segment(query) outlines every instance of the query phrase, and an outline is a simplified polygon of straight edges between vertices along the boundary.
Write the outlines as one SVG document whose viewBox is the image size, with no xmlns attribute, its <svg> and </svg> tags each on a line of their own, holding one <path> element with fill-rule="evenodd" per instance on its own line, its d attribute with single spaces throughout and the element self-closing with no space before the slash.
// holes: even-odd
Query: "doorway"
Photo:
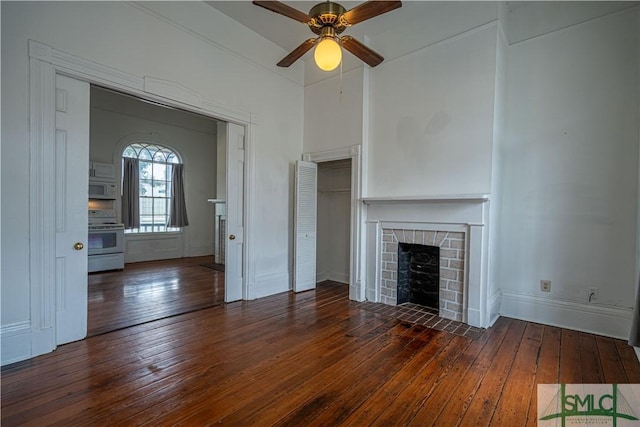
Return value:
<svg viewBox="0 0 640 427">
<path fill-rule="evenodd" d="M 350 284 L 351 250 L 351 175 L 351 159 L 345 159 L 318 163 L 317 184 L 317 222 L 316 283 L 331 281 L 346 284 Z"/>
<path fill-rule="evenodd" d="M 343 193 L 344 196 L 349 195 L 350 202 L 349 215 L 349 227 L 343 231 L 348 235 L 349 246 L 348 255 L 342 259 L 348 259 L 349 267 L 348 276 L 344 282 L 349 284 L 349 299 L 357 301 L 364 301 L 366 289 L 363 276 L 364 272 L 363 251 L 365 244 L 362 231 L 364 227 L 364 214 L 361 199 L 363 195 L 363 174 L 361 145 L 352 146 L 320 152 L 311 152 L 302 154 L 303 161 L 316 163 L 318 166 L 326 162 L 330 167 L 335 166 L 342 172 L 337 173 L 337 182 L 330 189 L 339 191 L 326 192 L 326 194 L 336 194 Z M 294 255 L 294 268 L 298 268 L 296 259 Z M 345 278 L 339 274 L 333 277 Z M 350 179 L 345 178 L 350 174 Z M 345 191 L 349 187 L 349 192 Z M 330 163 L 335 161 L 338 163 Z"/>
<path fill-rule="evenodd" d="M 104 228 L 103 222 L 122 226 L 124 212 L 121 198 L 123 154 L 139 156 L 139 226 L 125 230 L 122 248 L 124 264 L 89 269 L 88 286 L 88 336 L 94 335 L 224 303 L 224 273 L 218 268 L 222 261 L 219 249 L 215 258 L 214 251 L 225 238 L 215 226 L 226 219 L 209 200 L 225 201 L 226 152 L 220 146 L 226 142 L 217 138 L 218 128 L 226 123 L 202 115 L 148 102 L 127 94 L 91 84 L 90 93 L 90 127 L 89 160 L 95 173 L 89 179 L 115 185 L 117 197 L 93 199 L 90 191 L 89 206 L 89 227 Z M 184 189 L 189 225 L 178 229 L 167 228 L 171 185 L 171 164 L 167 164 L 163 152 L 184 166 Z M 89 265 L 95 256 L 89 252 Z"/>
<path fill-rule="evenodd" d="M 30 121 L 29 134 L 30 164 L 35 166 L 29 169 L 29 229 L 33 231 L 30 235 L 30 302 L 32 309 L 30 316 L 30 328 L 25 328 L 20 338 L 24 351 L 23 357 L 32 357 L 52 351 L 60 344 L 57 338 L 65 334 L 57 317 L 65 313 L 76 313 L 75 317 L 86 316 L 87 265 L 83 266 L 85 274 L 74 275 L 73 281 L 51 279 L 62 279 L 59 260 L 56 253 L 58 243 L 56 210 L 50 208 L 55 205 L 57 183 L 76 181 L 87 183 L 87 156 L 81 161 L 70 163 L 82 166 L 67 169 L 77 174 L 65 180 L 53 179 L 59 171 L 51 160 L 56 156 L 58 134 L 55 119 L 57 108 L 65 106 L 65 99 L 57 99 L 56 77 L 63 74 L 80 83 L 88 95 L 90 84 L 101 85 L 145 100 L 223 120 L 228 132 L 227 145 L 233 144 L 233 150 L 227 150 L 227 166 L 232 152 L 234 169 L 227 168 L 227 187 L 239 190 L 227 194 L 236 198 L 232 206 L 229 202 L 228 215 L 233 215 L 233 224 L 228 224 L 228 232 L 238 236 L 231 246 L 233 253 L 227 248 L 227 263 L 234 257 L 242 257 L 233 264 L 237 267 L 232 277 L 225 276 L 225 302 L 249 298 L 248 277 L 251 256 L 250 243 L 244 233 L 249 229 L 253 183 L 255 179 L 252 168 L 244 168 L 244 163 L 251 164 L 255 155 L 252 148 L 256 128 L 250 112 L 229 107 L 202 96 L 193 96 L 200 88 L 188 88 L 174 81 L 135 76 L 114 68 L 98 67 L 92 61 L 59 51 L 41 43 L 29 40 L 29 116 L 35 119 Z M 86 194 L 84 200 L 66 210 L 84 217 L 82 221 L 74 221 L 84 226 L 84 233 L 72 237 L 71 245 L 81 255 L 83 244 L 74 245 L 87 237 Z M 75 322 L 79 333 L 72 336 L 69 341 L 84 339 L 86 330 L 86 322 Z M 83 295 L 82 301 L 66 303 L 65 297 Z M 88 147 L 88 137 L 82 145 Z M 87 101 L 85 113 L 90 109 Z"/>
</svg>

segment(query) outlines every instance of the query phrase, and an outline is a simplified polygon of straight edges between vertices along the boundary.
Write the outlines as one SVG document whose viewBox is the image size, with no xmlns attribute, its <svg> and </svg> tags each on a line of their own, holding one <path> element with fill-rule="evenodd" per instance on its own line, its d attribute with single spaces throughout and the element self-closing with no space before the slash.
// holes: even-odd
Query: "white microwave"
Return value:
<svg viewBox="0 0 640 427">
<path fill-rule="evenodd" d="M 106 199 L 115 200 L 117 193 L 117 187 L 115 183 L 106 181 L 101 181 L 90 179 L 89 182 L 89 192 L 88 197 L 91 199 Z"/>
</svg>

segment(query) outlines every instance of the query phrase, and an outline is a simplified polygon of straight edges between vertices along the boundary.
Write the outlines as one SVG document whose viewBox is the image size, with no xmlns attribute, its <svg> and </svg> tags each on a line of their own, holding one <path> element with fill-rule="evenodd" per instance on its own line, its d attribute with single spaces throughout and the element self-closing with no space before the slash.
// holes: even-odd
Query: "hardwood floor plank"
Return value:
<svg viewBox="0 0 640 427">
<path fill-rule="evenodd" d="M 523 322 L 513 322 L 508 332 L 500 346 L 479 387 L 461 421 L 460 425 L 465 426 L 488 426 L 494 415 L 495 410 L 503 390 L 507 378 L 510 372 L 525 329 L 527 324 Z"/>
<path fill-rule="evenodd" d="M 538 354 L 535 376 L 535 382 L 531 391 L 531 397 L 526 426 L 532 427 L 537 425 L 537 388 L 538 384 L 558 384 L 561 334 L 561 329 L 550 326 L 544 326 L 543 331 L 542 342 Z"/>
<path fill-rule="evenodd" d="M 596 336 L 595 338 L 602 368 L 605 371 L 603 376 L 606 383 L 626 383 L 630 381 L 625 370 L 621 359 L 613 339 L 611 338 L 600 336 Z"/>
<path fill-rule="evenodd" d="M 244 404 L 244 399 L 238 399 L 239 395 L 247 399 L 257 397 L 253 391 L 253 385 L 256 381 L 262 384 L 261 394 L 268 390 L 278 391 L 277 383 L 287 380 L 287 375 L 298 374 L 298 370 L 291 370 L 291 366 L 299 362 L 299 347 L 284 342 L 282 351 L 273 353 L 268 358 L 258 353 L 258 359 L 247 368 L 236 374 L 204 386 L 201 392 L 175 402 L 167 401 L 167 420 L 171 420 L 173 406 L 183 407 L 188 406 L 188 410 L 182 411 L 176 422 L 183 418 L 191 417 L 208 419 L 212 417 L 222 418 Z M 317 368 L 330 360 L 334 363 L 331 354 L 326 354 L 325 349 L 329 343 L 334 342 L 337 335 L 341 335 L 342 331 L 338 331 L 323 339 L 312 342 L 298 343 L 307 349 L 309 344 L 313 344 L 314 352 L 309 353 Z M 361 334 L 363 343 L 373 337 L 369 324 L 355 325 L 346 323 L 340 327 L 347 327 L 347 333 L 354 332 L 365 327 L 369 332 Z M 378 331 L 387 330 L 392 324 L 380 324 L 372 321 Z M 159 414 L 163 408 L 153 407 L 154 417 Z M 215 397 L 215 404 L 211 405 L 211 399 Z M 291 337 L 296 340 L 295 334 Z"/>
<path fill-rule="evenodd" d="M 473 363 L 466 376 L 464 381 L 459 385 L 455 393 L 451 393 L 450 398 L 438 417 L 434 420 L 433 425 L 458 425 L 461 421 L 475 395 L 501 344 L 504 340 L 514 320 L 503 318 L 499 318 L 496 322 L 482 352 Z"/>
<path fill-rule="evenodd" d="M 387 404 L 405 388 L 406 384 L 412 381 L 418 374 L 440 351 L 443 346 L 450 342 L 453 336 L 449 334 L 445 334 L 432 329 L 428 329 L 420 332 L 420 336 L 416 338 L 424 344 L 422 351 L 421 351 L 383 386 L 378 386 L 374 393 L 369 398 L 366 405 L 362 405 L 355 409 L 344 421 L 341 425 L 368 425 L 379 415 L 379 411 L 385 410 Z"/>
<path fill-rule="evenodd" d="M 339 371 L 358 363 L 388 344 L 390 338 L 398 333 L 398 321 L 394 319 L 387 319 L 382 323 L 359 336 L 355 336 L 353 341 L 330 352 L 321 356 L 310 355 L 309 363 L 302 366 L 295 372 L 291 372 L 291 362 L 287 362 L 283 368 L 287 369 L 286 373 L 277 369 L 261 370 L 260 382 L 268 385 L 256 396 L 247 395 L 247 399 L 237 403 L 237 396 L 227 393 L 227 401 L 216 402 L 215 408 L 205 404 L 193 417 L 185 419 L 185 425 L 196 422 L 206 422 L 213 419 L 216 423 L 235 424 L 234 417 L 239 415 L 245 418 L 251 418 L 251 413 L 237 414 L 240 409 L 250 407 L 252 401 L 262 410 L 258 411 L 260 423 L 273 424 L 303 404 L 305 400 L 321 392 L 338 374 L 335 370 Z M 272 401 L 273 394 L 283 396 L 284 389 L 288 391 L 285 402 L 280 402 L 275 406 L 269 406 L 268 401 Z M 307 387 L 311 382 L 314 387 Z"/>
<path fill-rule="evenodd" d="M 604 377 L 601 369 L 601 365 L 599 359 L 599 355 L 595 337 L 593 335 L 584 333 L 579 333 L 579 342 L 580 346 L 578 351 L 580 355 L 582 378 L 582 383 L 591 383 L 595 384 L 604 382 Z"/>
<path fill-rule="evenodd" d="M 638 362 L 638 357 L 635 352 L 632 346 L 628 345 L 628 343 L 624 341 L 620 340 L 615 340 L 615 344 L 619 355 L 622 362 L 623 367 L 628 378 L 630 383 L 640 383 L 640 364 L 636 362 Z"/>
<path fill-rule="evenodd" d="M 92 337 L 62 346 L 49 354 L 2 368 L 1 395 L 1 422 L 3 426 L 80 425 L 281 425 L 361 426 L 366 425 L 535 425 L 536 384 L 555 383 L 567 378 L 640 383 L 640 366 L 631 347 L 622 341 L 502 317 L 476 340 L 431 329 L 362 309 L 360 304 L 348 300 L 348 286 L 327 282 L 310 292 L 278 294 L 258 300 L 225 304 Z"/>
<path fill-rule="evenodd" d="M 561 336 L 560 361 L 560 370 L 559 383 L 582 383 L 581 358 L 580 352 L 576 350 L 580 349 L 579 332 L 570 330 L 563 329 Z"/>
<path fill-rule="evenodd" d="M 528 418 L 529 403 L 534 393 L 536 370 L 538 359 L 538 355 L 542 342 L 544 327 L 538 324 L 528 323 L 526 328 L 512 366 L 506 381 L 496 409 L 490 421 L 490 425 L 509 425 L 518 426 L 525 425 Z"/>
<path fill-rule="evenodd" d="M 401 336 L 396 349 L 392 344 L 369 359 L 366 364 L 362 364 L 337 380 L 324 392 L 336 398 L 329 403 L 335 410 L 331 411 L 322 411 L 316 414 L 304 414 L 310 422 L 304 424 L 312 426 L 339 425 L 356 409 L 365 402 L 377 387 L 385 387 L 386 382 L 406 365 L 416 354 L 424 349 L 428 342 L 421 336 L 424 332 L 424 328 L 419 326 L 412 327 L 406 324 L 402 324 L 403 328 L 409 327 L 408 333 Z M 282 424 L 294 425 L 295 421 L 290 421 Z M 426 336 L 433 336 L 427 332 Z"/>
<path fill-rule="evenodd" d="M 192 340 L 186 340 L 181 337 L 176 338 L 176 343 L 165 343 L 167 350 L 166 354 L 172 355 L 174 347 L 196 346 L 193 351 L 206 351 L 201 346 L 215 344 L 216 339 L 212 332 L 204 333 Z M 122 368 L 123 359 L 127 364 L 125 368 L 138 361 L 131 362 L 126 356 L 118 359 L 116 365 L 103 365 L 104 369 L 110 374 L 106 377 L 92 378 L 93 382 L 100 386 L 100 389 L 109 389 L 110 397 L 118 395 L 117 383 L 111 382 L 112 374 Z M 148 376 L 141 379 L 152 381 L 152 386 L 164 389 L 165 382 L 174 383 L 173 375 L 174 371 L 189 375 L 197 373 L 199 366 L 192 367 L 186 359 L 181 363 L 170 369 L 166 370 L 161 374 L 170 376 L 161 378 Z M 236 339 L 240 345 L 243 341 L 252 342 L 251 350 L 257 351 L 258 347 L 255 338 L 257 338 L 256 333 L 252 328 L 247 327 L 246 331 L 233 337 L 232 342 Z M 223 363 L 226 358 L 236 358 L 249 349 L 239 346 L 236 353 L 226 353 L 222 352 L 218 354 L 219 358 L 209 360 L 212 366 Z M 48 405 L 41 405 L 43 411 L 49 412 L 49 419 L 55 419 L 57 413 L 64 416 L 64 412 L 56 411 Z M 151 389 L 147 388 L 147 382 L 138 381 L 132 394 L 137 396 L 139 389 L 145 389 L 147 393 L 152 393 Z M 69 405 L 82 400 L 82 394 L 75 395 L 67 393 L 65 397 Z M 141 349 L 135 353 L 139 361 L 146 361 L 145 349 Z M 130 390 L 129 378 L 123 378 L 125 390 Z M 285 333 L 282 329 L 276 328 L 270 333 L 281 335 Z M 48 399 L 55 397 L 55 392 L 45 394 Z M 120 396 L 120 400 L 126 400 L 128 396 Z M 158 354 L 156 348 L 152 354 Z M 148 365 L 155 367 L 157 363 Z M 261 338 L 266 337 L 263 333 Z"/>
<path fill-rule="evenodd" d="M 459 336 L 455 336 L 430 362 L 400 394 L 391 403 L 390 401 L 385 410 L 374 421 L 371 425 L 382 426 L 394 425 L 395 423 L 402 424 L 411 420 L 419 409 L 423 400 L 430 395 L 434 388 L 437 380 L 440 376 L 447 373 L 455 363 L 456 359 L 463 353 L 472 340 Z"/>
<path fill-rule="evenodd" d="M 146 354 L 159 356 L 164 352 L 172 352 L 177 344 L 175 342 L 176 338 L 180 340 L 180 345 L 187 345 L 194 341 L 199 341 L 202 337 L 191 337 L 186 341 L 182 338 L 188 331 L 188 326 L 182 326 L 187 329 L 180 329 L 172 333 L 165 336 L 137 336 L 134 343 L 136 347 L 141 349 L 135 353 L 125 353 L 123 357 L 114 352 L 112 358 L 89 360 L 89 363 L 97 363 L 106 364 L 111 362 L 115 358 L 116 365 L 107 365 L 112 369 L 116 369 L 121 366 L 139 362 L 146 359 Z M 82 370 L 83 366 L 78 366 L 74 364 L 68 364 L 64 369 L 60 366 L 55 370 L 49 370 L 47 375 L 40 374 L 39 378 L 45 378 L 49 375 L 57 377 L 61 375 L 67 375 L 68 380 L 72 380 L 83 379 L 79 375 L 86 374 L 86 370 Z M 234 339 L 241 340 L 244 338 L 250 338 L 255 332 L 251 322 L 248 322 L 238 330 L 234 331 L 235 335 Z M 214 338 L 212 336 L 210 345 L 215 345 L 218 339 L 225 339 L 225 334 L 220 334 Z M 38 388 L 39 393 L 44 394 L 50 392 L 45 388 L 39 387 L 36 382 L 33 386 Z M 86 355 L 80 355 L 80 363 L 86 364 Z M 104 348 L 94 349 L 93 354 L 99 355 Z M 115 350 L 121 349 L 125 350 L 130 344 L 125 345 L 114 349 Z M 218 327 L 223 327 L 222 323 L 217 323 Z M 6 397 L 10 397 L 9 393 Z"/>
<path fill-rule="evenodd" d="M 386 374 L 391 375 L 398 369 L 421 348 L 420 342 L 414 340 L 415 335 L 409 325 L 402 323 L 397 323 L 384 346 L 374 352 L 370 352 L 361 363 L 354 362 L 351 369 L 338 368 L 335 365 L 324 374 L 334 379 L 329 385 L 323 388 L 320 396 L 316 395 L 302 403 L 297 409 L 274 425 L 289 426 L 306 425 L 310 426 L 325 425 L 336 425 L 342 419 L 347 416 L 351 409 L 348 405 L 349 400 L 355 400 L 361 397 L 366 397 L 369 388 L 377 384 L 376 378 L 381 381 L 386 378 Z M 304 385 L 312 390 L 317 386 L 315 381 Z M 335 409 L 329 412 L 324 410 L 327 405 Z M 413 347 L 412 343 L 419 344 Z M 363 393 L 357 397 L 358 392 Z"/>
<path fill-rule="evenodd" d="M 126 264 L 125 270 L 95 273 L 88 275 L 88 336 L 92 336 L 126 327 L 224 303 L 224 273 L 200 265 L 213 262 L 213 257 L 200 257 Z"/>
<path fill-rule="evenodd" d="M 450 372 L 442 372 L 436 381 L 436 386 L 427 398 L 420 404 L 420 408 L 413 418 L 408 424 L 410 426 L 423 426 L 432 424 L 434 420 L 436 420 L 452 397 L 458 393 L 458 388 L 466 379 L 466 377 L 478 357 L 489 341 L 493 331 L 483 334 L 479 339 L 475 340 L 467 347 L 465 351 L 456 361 Z"/>
<path fill-rule="evenodd" d="M 145 335 L 144 341 L 136 343 L 143 348 L 134 354 L 126 354 L 117 358 L 118 365 L 108 365 L 110 369 L 114 369 L 119 370 L 126 369 L 126 366 L 132 363 L 138 363 L 145 360 L 147 352 L 152 352 L 149 354 L 156 355 L 161 354 L 158 347 L 151 346 L 146 337 Z M 252 325 L 247 324 L 239 330 L 235 330 L 233 340 L 240 342 L 256 334 L 256 328 Z M 183 331 L 171 336 L 166 337 L 161 346 L 164 351 L 171 351 L 176 345 L 170 339 L 184 335 L 187 331 Z M 74 378 L 76 368 L 72 365 L 69 372 L 65 374 L 68 381 L 77 381 L 85 379 L 83 378 Z M 51 390 L 43 389 L 33 395 L 44 394 L 52 398 L 55 394 L 51 394 Z M 217 338 L 224 339 L 224 335 L 208 339 L 209 345 L 215 345 Z M 275 329 L 270 333 L 283 335 L 283 331 L 280 329 Z M 101 366 L 105 366 L 108 361 L 102 360 Z M 192 338 L 200 338 L 196 335 L 194 337 L 192 332 Z M 34 383 L 34 387 L 37 387 L 37 383 Z M 205 342 L 204 337 L 201 341 Z M 81 370 L 78 372 L 87 372 Z M 59 371 L 56 375 L 60 375 Z"/>
<path fill-rule="evenodd" d="M 376 337 L 378 333 L 386 329 L 391 325 L 395 327 L 396 321 L 377 319 L 381 323 L 372 322 L 364 327 L 359 328 L 353 333 L 346 333 L 354 339 L 347 341 L 347 345 L 336 346 L 329 343 L 321 350 L 321 354 L 316 358 L 311 357 L 303 369 L 287 372 L 277 380 L 273 380 L 270 384 L 261 394 L 250 396 L 238 405 L 232 405 L 233 412 L 221 419 L 225 424 L 236 425 L 244 425 L 267 421 L 274 422 L 291 412 L 305 399 L 305 393 L 298 393 L 295 400 L 291 397 L 296 391 L 319 378 L 328 375 L 327 369 L 336 363 L 343 361 L 348 357 L 359 347 Z M 376 328 L 370 329 L 371 324 Z"/>
<path fill-rule="evenodd" d="M 256 319 L 267 322 L 269 317 L 280 315 L 290 309 L 294 301 L 298 301 L 299 308 L 304 309 L 313 300 L 310 295 L 303 296 L 299 295 L 291 296 L 285 294 L 275 297 L 271 297 L 260 304 L 265 307 L 260 310 L 247 310 L 248 306 L 252 305 L 251 302 L 229 304 L 225 306 L 224 311 L 214 312 L 217 316 L 208 318 L 210 323 L 205 326 L 218 328 L 218 335 L 227 326 L 227 322 L 234 322 L 237 317 L 228 317 L 232 313 L 236 316 L 241 316 L 243 320 L 243 326 L 238 330 L 232 331 L 238 339 L 246 338 L 238 333 L 244 330 L 255 330 L 251 322 Z M 162 319 L 157 323 L 168 326 L 155 328 L 149 325 L 139 325 L 129 330 L 134 331 L 144 331 L 145 350 L 150 351 L 155 350 L 155 345 L 161 345 L 166 347 L 173 337 L 183 335 L 185 331 L 177 328 L 183 323 L 179 320 Z M 125 331 L 117 331 L 107 337 L 89 350 L 98 353 L 113 347 L 115 341 L 119 347 L 128 348 L 130 340 L 138 344 L 140 340 L 139 335 Z M 82 341 L 63 346 L 56 351 L 60 354 L 66 354 L 64 362 L 72 372 L 76 370 L 72 365 L 74 359 L 69 355 L 69 349 L 85 345 L 86 341 Z M 56 376 L 60 374 L 60 361 L 55 358 L 56 366 L 48 369 L 49 373 Z M 38 369 L 33 371 L 33 375 L 42 378 L 47 364 L 42 364 Z M 3 377 L 4 385 L 11 385 L 10 378 Z M 77 356 L 82 360 L 87 355 L 83 352 Z M 46 360 L 49 355 L 43 355 L 39 359 Z M 334 294 L 340 288 L 331 288 Z M 189 319 L 191 315 L 187 315 L 180 318 Z M 162 329 L 161 334 L 152 331 Z M 88 351 L 82 347 L 81 350 Z M 126 338 L 121 338 L 126 334 Z"/>
</svg>

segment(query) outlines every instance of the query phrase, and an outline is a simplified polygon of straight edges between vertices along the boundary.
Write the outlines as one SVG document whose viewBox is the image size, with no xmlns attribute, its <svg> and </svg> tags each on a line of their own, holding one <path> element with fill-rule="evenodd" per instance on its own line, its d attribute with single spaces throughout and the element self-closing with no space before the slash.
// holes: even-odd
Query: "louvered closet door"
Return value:
<svg viewBox="0 0 640 427">
<path fill-rule="evenodd" d="M 293 291 L 299 292 L 315 288 L 316 282 L 316 230 L 317 208 L 317 164 L 309 162 L 297 161 L 295 179 L 296 177 L 295 226 L 295 245 Z"/>
</svg>

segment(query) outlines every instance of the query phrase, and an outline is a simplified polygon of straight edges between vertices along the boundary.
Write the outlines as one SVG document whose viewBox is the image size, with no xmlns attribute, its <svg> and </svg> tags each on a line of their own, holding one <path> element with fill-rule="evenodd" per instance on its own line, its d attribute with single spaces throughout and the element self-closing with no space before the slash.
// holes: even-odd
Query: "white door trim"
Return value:
<svg viewBox="0 0 640 427">
<path fill-rule="evenodd" d="M 248 283 L 253 283 L 252 268 L 250 231 L 254 218 L 250 215 L 252 206 L 254 182 L 254 144 L 257 122 L 255 114 L 219 104 L 201 96 L 199 88 L 187 88 L 179 83 L 146 76 L 137 76 L 57 50 L 45 44 L 29 40 L 30 86 L 30 128 L 29 216 L 30 280 L 31 307 L 30 334 L 21 336 L 27 341 L 20 348 L 30 348 L 30 354 L 14 354 L 11 360 L 2 360 L 2 364 L 10 363 L 55 350 L 55 224 L 52 212 L 54 189 L 54 167 L 52 163 L 55 132 L 55 75 L 60 74 L 124 92 L 169 106 L 183 109 L 244 126 L 246 140 L 245 161 L 248 166 L 245 171 L 245 191 L 244 210 L 246 219 L 242 293 L 244 298 L 250 298 L 252 293 L 248 288 Z"/>
<path fill-rule="evenodd" d="M 365 301 L 365 276 L 362 270 L 362 248 L 364 248 L 363 235 L 362 231 L 364 226 L 364 213 L 362 203 L 360 203 L 362 196 L 362 153 L 360 144 L 354 146 L 319 152 L 303 153 L 302 160 L 316 163 L 330 161 L 348 159 L 352 159 L 351 170 L 351 209 L 350 232 L 350 266 L 349 289 L 349 299 L 357 301 Z"/>
</svg>

